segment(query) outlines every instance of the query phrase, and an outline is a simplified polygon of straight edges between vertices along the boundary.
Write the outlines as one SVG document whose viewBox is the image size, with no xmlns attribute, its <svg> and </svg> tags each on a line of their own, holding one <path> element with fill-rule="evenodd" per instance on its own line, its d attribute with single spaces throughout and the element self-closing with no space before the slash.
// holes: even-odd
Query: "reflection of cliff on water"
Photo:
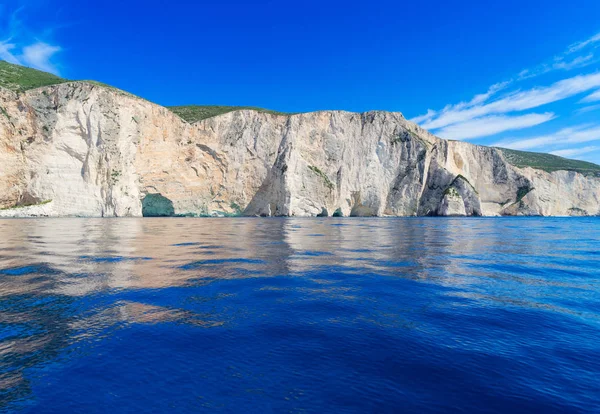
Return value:
<svg viewBox="0 0 600 414">
<path fill-rule="evenodd" d="M 412 284 L 425 282 L 445 295 L 480 301 L 510 301 L 510 283 L 505 290 L 497 290 L 506 281 L 551 286 L 554 282 L 532 274 L 521 281 L 514 267 L 505 271 L 486 268 L 486 263 L 501 262 L 501 256 L 537 255 L 547 246 L 523 233 L 519 243 L 505 243 L 506 229 L 512 222 L 488 220 L 432 219 L 177 219 L 69 219 L 0 221 L 0 284 L 0 398 L 7 402 L 27 398 L 31 392 L 25 370 L 43 365 L 69 354 L 77 353 L 133 325 L 180 324 L 201 329 L 220 327 L 228 330 L 244 320 L 254 323 L 261 315 L 254 314 L 253 301 L 276 301 L 302 312 L 303 301 L 336 316 L 331 322 L 350 325 L 359 321 L 380 327 L 418 329 L 419 313 L 432 306 L 432 296 L 414 297 Z M 403 308 L 392 307 L 380 300 L 387 294 L 381 276 L 395 281 L 394 294 Z M 347 301 L 372 301 L 364 314 L 353 312 Z M 500 282 L 484 296 L 474 285 L 496 281 Z M 258 284 L 245 283 L 256 278 L 262 278 Z M 536 303 L 514 302 L 524 306 Z"/>
<path fill-rule="evenodd" d="M 207 283 L 212 280 L 293 275 L 300 275 L 325 269 L 347 273 L 371 271 L 386 275 L 414 279 L 444 278 L 447 283 L 460 283 L 461 274 L 472 273 L 475 269 L 464 269 L 464 253 L 482 251 L 502 251 L 504 243 L 496 234 L 497 222 L 482 220 L 467 226 L 464 220 L 400 219 L 378 219 L 366 220 L 332 219 L 311 220 L 291 219 L 124 219 L 120 220 L 94 219 L 21 220 L 18 225 L 9 226 L 9 237 L 4 240 L 0 263 L 2 269 L 19 268 L 41 263 L 48 268 L 42 271 L 46 278 L 23 276 L 19 280 L 29 282 L 5 285 L 0 295 L 45 291 L 70 296 L 83 296 L 92 292 L 114 289 L 159 288 Z M 527 251 L 527 238 L 523 237 L 522 248 Z M 477 234 L 486 234 L 485 238 L 472 237 Z M 5 227 L 15 222 L 5 221 Z M 50 277 L 49 269 L 56 273 Z"/>
<path fill-rule="evenodd" d="M 54 289 L 57 283 L 55 277 L 60 276 L 59 272 L 44 264 L 20 268 L 15 272 L 0 272 L 0 409 L 4 406 L 27 397 L 31 392 L 29 382 L 24 373 L 28 368 L 42 365 L 58 357 L 69 344 L 70 329 L 69 324 L 69 308 L 74 300 L 67 296 L 49 296 L 43 293 Z"/>
<path fill-rule="evenodd" d="M 476 231 L 471 227 L 458 225 L 452 220 L 438 220 L 434 224 L 423 218 L 418 225 L 405 219 L 381 220 L 327 220 L 283 219 L 261 220 L 252 219 L 216 220 L 167 219 L 79 220 L 57 219 L 41 221 L 23 220 L 4 244 L 2 269 L 28 266 L 32 263 L 42 263 L 58 272 L 50 279 L 33 281 L 6 286 L 1 295 L 44 290 L 69 296 L 78 296 L 109 289 L 158 288 L 204 283 L 219 279 L 297 275 L 326 268 L 347 273 L 369 269 L 381 273 L 414 279 L 434 277 L 437 269 L 447 271 L 454 267 L 452 257 L 477 247 L 469 244 L 474 238 L 464 233 Z M 501 243 L 492 237 L 488 243 Z M 460 269 L 453 269 L 454 274 L 460 273 Z"/>
<path fill-rule="evenodd" d="M 551 220 L 528 219 L 528 234 L 517 219 L 309 219 L 287 218 L 255 219 L 108 219 L 0 220 L 0 409 L 48 404 L 56 394 L 75 395 L 83 389 L 94 390 L 94 375 L 135 372 L 125 379 L 102 378 L 106 390 L 133 383 L 129 378 L 150 378 L 138 395 L 146 395 L 146 384 L 158 385 L 153 392 L 170 382 L 169 372 L 185 372 L 178 379 L 196 390 L 236 381 L 225 369 L 232 361 L 241 365 L 250 360 L 247 372 L 255 374 L 267 367 L 270 372 L 286 371 L 298 353 L 309 352 L 318 362 L 322 356 L 358 363 L 361 350 L 387 342 L 389 351 L 397 356 L 396 341 L 414 346 L 415 354 L 405 359 L 410 363 L 420 355 L 421 346 L 447 338 L 441 349 L 476 349 L 482 319 L 503 341 L 510 327 L 516 340 L 527 332 L 512 329 L 520 320 L 505 321 L 505 314 L 520 308 L 541 321 L 560 312 L 567 327 L 577 318 L 594 322 L 599 320 L 592 310 L 598 283 L 592 276 L 598 262 L 596 234 L 586 233 L 587 221 L 570 222 L 587 240 L 570 243 Z M 238 387 L 243 390 L 265 382 L 261 378 Z M 201 371 L 216 381 L 194 376 Z M 198 358 L 189 369 L 188 359 Z"/>
</svg>

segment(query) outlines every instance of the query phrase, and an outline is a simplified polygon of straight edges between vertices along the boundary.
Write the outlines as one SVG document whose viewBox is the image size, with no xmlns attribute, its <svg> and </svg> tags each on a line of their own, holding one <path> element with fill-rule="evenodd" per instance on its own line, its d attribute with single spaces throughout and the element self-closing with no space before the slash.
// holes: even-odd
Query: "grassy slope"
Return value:
<svg viewBox="0 0 600 414">
<path fill-rule="evenodd" d="M 257 107 L 241 106 L 225 106 L 203 105 L 190 105 L 188 106 L 172 106 L 167 108 L 188 122 L 192 123 L 219 115 L 238 110 L 253 110 L 259 112 L 277 115 L 291 115 L 289 114 Z"/>
<path fill-rule="evenodd" d="M 576 171 L 585 175 L 591 175 L 600 176 L 600 166 L 592 163 L 583 161 L 568 159 L 551 154 L 520 151 L 498 148 L 503 154 L 506 160 L 511 164 L 517 167 L 531 167 L 549 172 L 561 170 Z"/>
<path fill-rule="evenodd" d="M 547 171 L 568 170 L 576 171 L 588 175 L 600 176 L 600 166 L 592 163 L 568 159 L 548 154 L 518 151 L 506 149 L 500 149 L 509 163 L 518 167 L 531 167 Z M 0 86 L 15 91 L 20 92 L 30 89 L 67 82 L 69 81 L 52 74 L 13 64 L 0 60 Z M 188 106 L 181 106 L 167 107 L 173 112 L 188 122 L 194 122 L 237 110 L 244 109 L 278 115 L 291 115 L 284 113 L 255 107 L 235 106 L 207 106 L 192 105 Z M 111 86 L 92 81 L 87 81 L 97 85 L 112 88 Z"/>
<path fill-rule="evenodd" d="M 0 60 L 0 86 L 14 91 L 21 92 L 30 89 L 67 82 L 69 81 L 52 74 L 13 64 Z"/>
</svg>

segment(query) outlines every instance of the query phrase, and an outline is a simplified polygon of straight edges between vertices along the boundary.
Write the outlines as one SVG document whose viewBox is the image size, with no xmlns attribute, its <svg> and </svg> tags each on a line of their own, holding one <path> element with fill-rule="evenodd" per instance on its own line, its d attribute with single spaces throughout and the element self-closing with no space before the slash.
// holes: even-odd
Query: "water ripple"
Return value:
<svg viewBox="0 0 600 414">
<path fill-rule="evenodd" d="M 592 218 L 564 219 L 296 219 L 158 219 L 104 220 L 92 219 L 0 220 L 0 412 L 199 412 L 432 412 L 597 412 L 600 401 L 600 221 Z"/>
</svg>

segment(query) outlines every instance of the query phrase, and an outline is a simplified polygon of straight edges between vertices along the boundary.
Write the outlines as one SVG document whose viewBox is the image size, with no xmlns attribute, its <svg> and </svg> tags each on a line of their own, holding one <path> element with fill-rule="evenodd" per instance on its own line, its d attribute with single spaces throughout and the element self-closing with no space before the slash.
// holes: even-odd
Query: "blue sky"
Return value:
<svg viewBox="0 0 600 414">
<path fill-rule="evenodd" d="M 251 105 L 292 112 L 331 109 L 358 111 L 377 109 L 398 111 L 440 136 L 480 144 L 551 153 L 600 163 L 600 1 L 506 0 L 499 2 L 475 1 L 322 1 L 177 1 L 118 1 L 86 2 L 67 0 L 4 0 L 0 6 L 0 58 L 49 71 L 71 79 L 95 79 L 126 90 L 163 105 L 204 104 Z"/>
</svg>

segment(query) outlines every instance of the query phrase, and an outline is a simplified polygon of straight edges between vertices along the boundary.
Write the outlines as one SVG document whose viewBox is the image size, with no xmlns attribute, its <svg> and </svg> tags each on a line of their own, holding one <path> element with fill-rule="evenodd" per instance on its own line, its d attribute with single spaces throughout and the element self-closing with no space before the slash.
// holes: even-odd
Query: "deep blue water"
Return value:
<svg viewBox="0 0 600 414">
<path fill-rule="evenodd" d="M 600 219 L 505 218 L 501 219 L 410 219 L 82 219 L 0 220 L 0 411 L 40 413 L 185 413 L 189 412 L 296 413 L 432 412 L 505 413 L 600 412 Z"/>
</svg>

